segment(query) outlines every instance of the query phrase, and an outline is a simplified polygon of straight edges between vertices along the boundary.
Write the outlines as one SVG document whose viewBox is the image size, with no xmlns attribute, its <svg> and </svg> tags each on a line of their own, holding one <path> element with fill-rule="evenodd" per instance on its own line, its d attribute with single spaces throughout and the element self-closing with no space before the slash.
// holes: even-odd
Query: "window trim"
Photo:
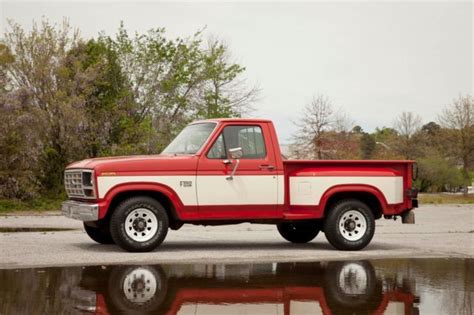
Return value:
<svg viewBox="0 0 474 315">
<path fill-rule="evenodd" d="M 213 160 L 223 160 L 228 159 L 227 154 L 228 154 L 227 149 L 225 142 L 225 138 L 223 134 L 225 128 L 230 127 L 256 127 L 260 129 L 262 136 L 264 151 L 265 155 L 261 157 L 257 158 L 243 158 L 243 157 L 239 160 L 264 160 L 268 159 L 268 155 L 267 144 L 265 137 L 264 127 L 260 124 L 225 124 L 219 131 L 218 135 L 214 140 L 209 146 L 206 151 L 204 155 L 206 159 Z M 226 152 L 226 158 L 209 158 L 208 155 L 212 148 L 218 140 L 221 135 L 223 136 L 223 141 Z"/>
</svg>

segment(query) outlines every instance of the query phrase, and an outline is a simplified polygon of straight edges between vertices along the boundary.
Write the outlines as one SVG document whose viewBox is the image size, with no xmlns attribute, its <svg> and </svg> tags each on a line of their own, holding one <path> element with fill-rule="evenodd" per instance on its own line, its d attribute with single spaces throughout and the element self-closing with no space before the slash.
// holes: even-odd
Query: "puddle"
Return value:
<svg viewBox="0 0 474 315">
<path fill-rule="evenodd" d="M 66 231 L 70 231 L 75 229 L 65 228 L 57 228 L 37 227 L 0 227 L 0 233 L 10 233 L 31 232 L 45 232 Z"/>
<path fill-rule="evenodd" d="M 117 313 L 189 314 L 403 314 L 472 314 L 474 293 L 474 259 L 397 259 L 390 260 L 296 263 L 244 264 L 235 265 L 229 264 L 152 265 L 134 266 L 105 266 L 4 270 L 0 270 L 0 314 L 113 314 Z"/>
</svg>

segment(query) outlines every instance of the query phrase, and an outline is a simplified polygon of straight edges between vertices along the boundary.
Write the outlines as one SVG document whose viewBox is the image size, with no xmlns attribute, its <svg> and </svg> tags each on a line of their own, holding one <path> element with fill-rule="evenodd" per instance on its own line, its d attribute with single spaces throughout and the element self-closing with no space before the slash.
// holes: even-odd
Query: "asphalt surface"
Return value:
<svg viewBox="0 0 474 315">
<path fill-rule="evenodd" d="M 307 244 L 292 244 L 285 241 L 278 233 L 274 225 L 243 224 L 214 227 L 186 225 L 177 231 L 170 231 L 164 243 L 155 251 L 148 253 L 131 253 L 125 252 L 115 245 L 101 245 L 90 240 L 83 230 L 81 222 L 66 218 L 54 213 L 46 215 L 16 215 L 0 216 L 0 228 L 11 227 L 25 228 L 30 227 L 69 228 L 74 229 L 69 231 L 41 232 L 16 232 L 0 233 L 0 269 L 15 268 L 84 265 L 137 264 L 170 263 L 230 263 L 308 261 L 359 259 L 447 257 L 474 258 L 474 205 L 425 205 L 416 210 L 416 225 L 403 224 L 399 221 L 378 219 L 375 235 L 370 245 L 361 251 L 353 252 L 337 251 L 330 246 L 322 233 L 314 240 Z"/>
</svg>

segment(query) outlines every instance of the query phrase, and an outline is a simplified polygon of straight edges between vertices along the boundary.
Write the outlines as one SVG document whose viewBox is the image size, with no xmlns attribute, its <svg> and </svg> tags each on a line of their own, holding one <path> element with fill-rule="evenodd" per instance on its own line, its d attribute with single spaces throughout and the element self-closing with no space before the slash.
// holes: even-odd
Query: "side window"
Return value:
<svg viewBox="0 0 474 315">
<path fill-rule="evenodd" d="M 243 158 L 254 159 L 265 158 L 266 154 L 265 149 L 265 145 L 261 128 L 257 126 L 248 126 L 246 127 L 238 127 L 238 134 L 237 136 L 238 140 L 238 144 L 237 146 L 242 148 L 243 152 Z"/>
<path fill-rule="evenodd" d="M 208 159 L 225 159 L 227 158 L 226 154 L 226 150 L 224 142 L 223 134 L 221 133 L 209 151 L 207 155 Z"/>
<path fill-rule="evenodd" d="M 265 144 L 262 129 L 258 126 L 226 126 L 209 151 L 207 155 L 208 159 L 226 159 L 228 150 L 232 148 L 241 147 L 243 152 L 242 159 L 261 159 L 266 157 Z"/>
</svg>

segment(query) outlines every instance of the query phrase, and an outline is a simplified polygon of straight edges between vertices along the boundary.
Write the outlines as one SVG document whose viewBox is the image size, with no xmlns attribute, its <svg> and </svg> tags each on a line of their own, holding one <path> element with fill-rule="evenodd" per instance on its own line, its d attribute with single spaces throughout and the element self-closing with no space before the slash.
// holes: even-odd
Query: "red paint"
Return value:
<svg viewBox="0 0 474 315">
<path fill-rule="evenodd" d="M 284 204 L 250 205 L 246 204 L 202 206 L 192 205 L 184 205 L 177 192 L 167 185 L 147 183 L 130 183 L 117 185 L 111 189 L 103 199 L 83 201 L 100 204 L 100 218 L 104 218 L 115 196 L 123 192 L 144 191 L 157 192 L 166 196 L 172 203 L 179 219 L 184 222 L 212 220 L 238 220 L 242 221 L 263 220 L 299 220 L 324 218 L 328 199 L 337 192 L 360 192 L 369 193 L 376 197 L 382 206 L 383 214 L 388 215 L 400 214 L 412 208 L 412 200 L 405 194 L 402 204 L 388 204 L 383 194 L 375 187 L 367 185 L 340 185 L 332 187 L 326 191 L 320 201 L 315 200 L 314 206 L 300 206 L 290 205 L 289 176 L 316 176 L 320 177 L 341 176 L 384 176 L 403 176 L 404 191 L 412 187 L 412 167 L 414 161 L 385 160 L 381 161 L 368 160 L 321 160 L 317 161 L 299 160 L 282 160 L 276 132 L 271 121 L 258 119 L 214 119 L 217 125 L 210 137 L 196 155 L 158 155 L 104 158 L 91 159 L 73 163 L 68 168 L 85 168 L 94 170 L 96 179 L 104 173 L 113 174 L 117 176 L 177 176 L 181 175 L 192 176 L 196 175 L 203 176 L 216 175 L 227 176 L 231 173 L 233 165 L 225 165 L 221 159 L 208 159 L 206 155 L 225 126 L 246 125 L 259 126 L 262 130 L 266 148 L 266 157 L 261 159 L 241 159 L 236 175 L 242 176 L 251 175 L 284 175 Z M 271 165 L 274 169 L 262 169 L 261 165 Z M 215 193 L 219 195 L 219 187 L 215 187 Z"/>
</svg>

